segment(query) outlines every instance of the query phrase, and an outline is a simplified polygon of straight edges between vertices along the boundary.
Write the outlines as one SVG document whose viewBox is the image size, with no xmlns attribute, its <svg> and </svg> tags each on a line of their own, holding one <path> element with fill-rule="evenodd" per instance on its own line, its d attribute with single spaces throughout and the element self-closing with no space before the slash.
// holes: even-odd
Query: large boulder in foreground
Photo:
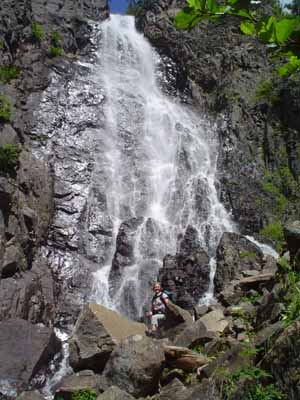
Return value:
<svg viewBox="0 0 300 400">
<path fill-rule="evenodd" d="M 124 340 L 112 353 L 103 373 L 106 378 L 113 384 L 135 397 L 144 397 L 153 394 L 158 390 L 158 386 L 161 368 L 161 364 L 165 361 L 164 351 L 162 345 L 159 341 L 140 335 L 135 335 Z"/>
<path fill-rule="evenodd" d="M 87 369 L 92 370 L 96 372 L 100 372 L 104 369 L 105 365 L 116 345 L 128 336 L 137 334 L 144 335 L 147 328 L 145 325 L 128 320 L 117 313 L 100 305 L 94 304 L 88 304 L 83 309 L 76 323 L 74 331 L 70 341 L 70 364 L 75 371 Z"/>
<path fill-rule="evenodd" d="M 19 319 L 0 322 L 0 326 L 0 393 L 4 390 L 1 386 L 4 381 L 10 389 L 17 392 L 21 391 L 27 388 L 31 380 L 37 373 L 42 372 L 43 368 L 46 368 L 53 357 L 61 349 L 61 343 L 56 336 L 53 329 L 37 325 L 34 325 L 27 321 Z"/>
</svg>

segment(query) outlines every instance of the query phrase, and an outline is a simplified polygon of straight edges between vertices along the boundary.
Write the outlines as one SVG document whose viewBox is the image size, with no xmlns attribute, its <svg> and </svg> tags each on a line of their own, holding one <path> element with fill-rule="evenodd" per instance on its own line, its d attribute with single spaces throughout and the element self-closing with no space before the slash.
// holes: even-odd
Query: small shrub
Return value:
<svg viewBox="0 0 300 400">
<path fill-rule="evenodd" d="M 7 122 L 11 120 L 12 116 L 12 107 L 11 103 L 4 95 L 0 95 L 0 122 Z"/>
<path fill-rule="evenodd" d="M 36 22 L 33 22 L 31 26 L 31 34 L 33 39 L 38 42 L 42 42 L 41 41 L 45 35 L 44 29 L 42 25 Z"/>
<path fill-rule="evenodd" d="M 290 270 L 286 284 L 287 288 L 287 294 L 285 298 L 286 309 L 282 312 L 282 319 L 285 325 L 288 326 L 295 321 L 300 321 L 300 274 Z"/>
<path fill-rule="evenodd" d="M 257 89 L 256 87 L 255 101 L 265 100 L 269 103 L 274 104 L 278 102 L 279 98 L 277 94 L 275 94 L 275 89 L 272 80 L 264 80 L 258 84 Z"/>
<path fill-rule="evenodd" d="M 3 65 L 5 66 L 0 66 L 0 82 L 4 83 L 8 83 L 12 80 L 17 78 L 19 76 L 20 72 L 19 68 L 13 65 Z"/>
<path fill-rule="evenodd" d="M 250 392 L 245 400 L 281 400 L 286 399 L 286 396 L 281 392 L 276 389 L 275 389 L 274 385 L 271 384 L 264 386 L 260 383 L 254 385 L 252 389 L 250 389 Z"/>
<path fill-rule="evenodd" d="M 62 38 L 62 37 L 58 32 L 54 31 L 55 32 L 52 32 L 50 37 L 52 45 L 56 47 L 62 47 L 60 46 Z"/>
<path fill-rule="evenodd" d="M 49 52 L 51 57 L 56 57 L 64 55 L 62 54 L 64 53 L 62 48 L 60 47 L 50 46 Z"/>
<path fill-rule="evenodd" d="M 0 147 L 0 172 L 9 173 L 14 171 L 18 163 L 19 158 L 20 150 L 19 146 L 11 144 L 7 144 Z"/>
<path fill-rule="evenodd" d="M 284 236 L 282 224 L 280 222 L 276 222 L 266 226 L 262 229 L 261 229 L 259 233 L 263 236 L 275 241 L 277 246 L 277 251 L 281 252 L 282 248 L 282 245 L 284 241 Z"/>
<path fill-rule="evenodd" d="M 241 258 L 254 258 L 256 257 L 256 253 L 255 252 L 245 251 L 246 252 L 241 252 L 240 255 Z"/>
<path fill-rule="evenodd" d="M 97 398 L 97 394 L 95 390 L 91 389 L 86 389 L 82 390 L 79 390 L 73 393 L 72 398 L 72 400 L 94 400 Z"/>
</svg>

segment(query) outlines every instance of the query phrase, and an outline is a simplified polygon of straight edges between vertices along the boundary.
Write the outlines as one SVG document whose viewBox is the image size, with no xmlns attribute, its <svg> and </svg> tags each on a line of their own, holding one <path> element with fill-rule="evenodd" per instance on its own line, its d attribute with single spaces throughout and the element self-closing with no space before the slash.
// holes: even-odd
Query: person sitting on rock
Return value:
<svg viewBox="0 0 300 400">
<path fill-rule="evenodd" d="M 164 292 L 162 290 L 160 283 L 156 282 L 153 286 L 154 295 L 152 299 L 151 307 L 151 311 L 147 312 L 146 315 L 151 321 L 151 325 L 149 333 L 150 336 L 159 337 L 159 323 L 165 319 L 166 308 L 169 302 L 169 296 Z"/>
</svg>

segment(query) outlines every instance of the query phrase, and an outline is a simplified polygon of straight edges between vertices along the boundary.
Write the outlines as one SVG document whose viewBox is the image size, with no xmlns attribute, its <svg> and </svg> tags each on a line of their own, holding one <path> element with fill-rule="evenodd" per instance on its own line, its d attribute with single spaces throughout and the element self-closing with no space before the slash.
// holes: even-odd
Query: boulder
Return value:
<svg viewBox="0 0 300 400">
<path fill-rule="evenodd" d="M 100 305 L 94 304 L 88 304 L 83 309 L 76 323 L 73 334 L 70 340 L 70 364 L 75 371 L 89 369 L 100 373 L 104 368 L 107 361 L 111 353 L 117 345 L 119 343 L 128 336 L 138 334 L 144 335 L 146 330 L 146 325 L 131 321 L 123 317 L 117 313 Z"/>
<path fill-rule="evenodd" d="M 226 289 L 235 282 L 237 283 L 243 276 L 243 271 L 261 271 L 263 264 L 263 254 L 260 248 L 246 238 L 238 234 L 225 232 L 222 237 L 217 250 L 217 263 L 216 272 L 214 280 L 215 288 L 215 292 L 219 293 Z"/>
<path fill-rule="evenodd" d="M 190 372 L 194 371 L 198 368 L 203 366 L 209 363 L 209 359 L 206 355 L 195 352 L 189 349 L 184 347 L 164 345 L 164 351 L 167 364 L 169 367 L 174 368 L 182 369 L 182 370 Z"/>
<path fill-rule="evenodd" d="M 191 325 L 185 328 L 182 333 L 177 336 L 174 341 L 174 345 L 178 346 L 191 347 L 200 344 L 202 345 L 210 341 L 215 338 L 217 333 L 212 331 L 208 330 L 204 322 L 200 320 L 198 320 Z"/>
<path fill-rule="evenodd" d="M 200 371 L 202 375 L 208 378 L 213 375 L 217 380 L 217 376 L 220 371 L 228 370 L 229 373 L 232 373 L 236 371 L 244 368 L 248 368 L 252 363 L 254 357 L 250 355 L 246 354 L 244 345 L 235 341 L 230 342 L 226 342 L 231 346 L 227 351 L 217 354 L 217 358 L 211 362 Z"/>
<path fill-rule="evenodd" d="M 297 321 L 283 331 L 273 344 L 272 348 L 268 351 L 261 362 L 261 366 L 272 374 L 278 386 L 282 392 L 286 394 L 288 399 L 295 400 L 300 398 L 299 375 L 300 377 L 300 323 Z"/>
<path fill-rule="evenodd" d="M 22 393 L 18 396 L 18 400 L 45 400 L 43 396 L 37 391 L 27 391 Z"/>
<path fill-rule="evenodd" d="M 55 398 L 60 399 L 68 400 L 72 400 L 73 393 L 81 390 L 92 389 L 98 394 L 104 392 L 109 386 L 107 380 L 103 376 L 95 375 L 93 371 L 87 371 L 81 371 L 80 372 L 63 378 L 63 379 L 60 383 L 58 388 L 55 393 Z"/>
<path fill-rule="evenodd" d="M 175 256 L 171 255 L 167 255 L 163 261 L 163 266 L 159 271 L 159 279 L 164 289 L 169 290 L 173 293 L 176 299 L 176 304 L 183 308 L 192 310 L 193 306 L 197 304 L 199 300 L 206 292 L 209 286 L 210 281 L 209 276 L 210 269 L 209 264 L 209 259 L 207 254 L 200 245 L 197 237 L 198 233 L 193 227 L 189 226 L 186 230 L 185 235 L 181 242 L 180 248 Z"/>
<path fill-rule="evenodd" d="M 61 349 L 61 344 L 52 329 L 38 325 L 34 325 L 27 321 L 19 319 L 0 322 L 0 375 L 2 381 L 7 381 L 12 389 L 19 391 L 28 387 L 29 382 L 37 373 L 41 373 L 43 369 L 47 367 L 54 356 Z"/>
<path fill-rule="evenodd" d="M 161 368 L 162 363 L 165 361 L 164 351 L 162 345 L 159 341 L 140 335 L 135 335 L 123 340 L 113 351 L 107 363 L 103 373 L 106 378 L 113 384 L 129 393 L 135 397 L 141 397 L 153 394 L 158 390 L 158 386 Z"/>
<path fill-rule="evenodd" d="M 97 400 L 134 400 L 134 397 L 117 387 L 116 386 L 112 386 L 108 389 L 102 394 L 97 397 Z"/>
<path fill-rule="evenodd" d="M 163 337 L 167 337 L 171 340 L 182 332 L 193 323 L 193 319 L 190 313 L 171 302 L 170 301 L 166 310 L 166 319 L 162 322 L 161 327 L 161 332 Z"/>
<path fill-rule="evenodd" d="M 290 253 L 291 261 L 293 261 L 297 255 L 300 259 L 300 221 L 294 221 L 284 226 L 284 236 Z"/>
<path fill-rule="evenodd" d="M 160 392 L 159 396 L 159 400 L 171 400 L 169 399 L 176 400 L 183 400 L 188 396 L 190 392 L 186 387 L 179 379 L 175 378 L 171 381 L 171 382 L 163 387 Z"/>
<path fill-rule="evenodd" d="M 229 328 L 230 322 L 226 318 L 221 310 L 214 310 L 200 318 L 200 320 L 205 327 L 207 331 L 207 332 L 211 332 L 215 334 L 219 334 L 223 333 Z"/>
<path fill-rule="evenodd" d="M 207 313 L 208 311 L 208 306 L 204 304 L 202 305 L 198 305 L 194 306 L 194 314 L 195 320 L 197 320 Z"/>
</svg>

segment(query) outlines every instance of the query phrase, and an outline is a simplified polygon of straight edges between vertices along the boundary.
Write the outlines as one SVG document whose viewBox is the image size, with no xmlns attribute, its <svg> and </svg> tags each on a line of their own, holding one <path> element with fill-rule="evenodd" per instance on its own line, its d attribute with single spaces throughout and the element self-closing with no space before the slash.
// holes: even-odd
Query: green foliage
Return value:
<svg viewBox="0 0 300 400">
<path fill-rule="evenodd" d="M 281 251 L 283 242 L 284 242 L 283 226 L 282 226 L 281 222 L 276 222 L 271 224 L 270 224 L 261 229 L 259 233 L 263 236 L 267 237 L 276 242 L 278 252 L 279 251 Z"/>
<path fill-rule="evenodd" d="M 262 100 L 266 100 L 268 103 L 273 104 L 277 103 L 279 99 L 278 95 L 275 92 L 275 90 L 273 82 L 270 78 L 269 80 L 264 80 L 259 83 L 256 89 L 255 100 L 257 101 Z"/>
<path fill-rule="evenodd" d="M 31 26 L 31 34 L 33 39 L 38 42 L 41 42 L 45 35 L 44 29 L 42 25 L 36 22 L 33 22 Z"/>
<path fill-rule="evenodd" d="M 276 389 L 273 384 L 265 384 L 264 381 L 272 379 L 272 375 L 261 369 L 256 367 L 250 367 L 246 369 L 245 368 L 238 370 L 231 374 L 224 375 L 225 379 L 225 385 L 223 385 L 222 390 L 223 398 L 226 400 L 230 400 L 234 394 L 237 388 L 238 390 L 240 380 L 247 380 L 249 383 L 246 393 L 243 393 L 244 397 L 242 398 L 245 400 L 282 400 L 286 398 L 284 394 Z"/>
<path fill-rule="evenodd" d="M 239 254 L 241 258 L 254 258 L 256 257 L 256 253 L 255 252 L 245 251 L 244 252 L 240 252 L 240 254 Z"/>
<path fill-rule="evenodd" d="M 283 393 L 279 391 L 271 384 L 264 386 L 260 383 L 258 383 L 251 389 L 245 400 L 281 400 L 286 399 L 286 397 Z"/>
<path fill-rule="evenodd" d="M 20 150 L 19 146 L 11 144 L 5 144 L 7 145 L 0 146 L 0 172 L 9 173 L 15 170 L 16 167 L 18 163 L 19 158 Z"/>
<path fill-rule="evenodd" d="M 55 32 L 52 32 L 50 37 L 52 45 L 56 47 L 60 47 L 61 43 L 62 37 L 58 32 L 54 31 Z"/>
<path fill-rule="evenodd" d="M 62 56 L 64 52 L 62 48 L 61 47 L 51 46 L 50 45 L 49 52 L 49 53 L 51 57 L 55 57 Z"/>
<path fill-rule="evenodd" d="M 55 31 L 51 33 L 51 38 L 50 36 L 51 41 L 51 45 L 49 49 L 49 53 L 51 57 L 55 57 L 62 56 L 64 52 L 62 47 L 61 46 L 61 42 L 62 38 L 60 34 L 57 32 Z"/>
<path fill-rule="evenodd" d="M 262 297 L 262 295 L 258 293 L 257 294 L 249 296 L 245 296 L 241 298 L 241 302 L 247 302 L 253 304 Z"/>
<path fill-rule="evenodd" d="M 281 76 L 287 77 L 299 72 L 300 72 L 300 58 L 296 56 L 292 56 L 289 58 L 289 62 L 285 64 L 277 69 L 278 74 Z"/>
<path fill-rule="evenodd" d="M 11 120 L 12 118 L 12 106 L 10 102 L 4 95 L 0 95 L 0 122 L 7 122 Z"/>
<path fill-rule="evenodd" d="M 97 398 L 97 394 L 95 390 L 91 389 L 86 389 L 82 390 L 79 390 L 73 393 L 72 396 L 72 400 L 94 400 Z"/>
<path fill-rule="evenodd" d="M 251 0 L 226 0 L 221 4 L 216 0 L 187 0 L 187 6 L 175 16 L 175 26 L 179 29 L 191 29 L 199 23 L 205 20 L 215 21 L 222 17 L 233 15 L 241 18 L 240 29 L 244 34 L 258 37 L 262 41 L 274 49 L 279 51 L 284 55 L 290 57 L 289 66 L 279 70 L 280 73 L 287 77 L 291 70 L 293 74 L 295 68 L 298 69 L 298 64 L 300 53 L 300 17 L 291 15 L 284 15 L 276 10 L 275 15 L 260 16 L 251 6 Z"/>
<path fill-rule="evenodd" d="M 282 319 L 285 325 L 288 326 L 295 321 L 300 321 L 300 273 L 295 272 L 290 268 L 287 276 L 287 280 L 286 284 L 287 292 L 285 299 L 286 308 L 282 314 Z"/>
<path fill-rule="evenodd" d="M 4 66 L 0 66 L 0 82 L 4 83 L 8 83 L 12 80 L 17 78 L 19 76 L 20 72 L 19 68 L 13 65 L 2 65 Z"/>
<path fill-rule="evenodd" d="M 204 345 L 199 344 L 197 345 L 196 345 L 190 349 L 196 352 L 201 354 L 202 353 L 204 352 Z"/>
<path fill-rule="evenodd" d="M 4 42 L 1 40 L 0 41 L 0 50 L 3 50 L 5 46 Z"/>
</svg>

